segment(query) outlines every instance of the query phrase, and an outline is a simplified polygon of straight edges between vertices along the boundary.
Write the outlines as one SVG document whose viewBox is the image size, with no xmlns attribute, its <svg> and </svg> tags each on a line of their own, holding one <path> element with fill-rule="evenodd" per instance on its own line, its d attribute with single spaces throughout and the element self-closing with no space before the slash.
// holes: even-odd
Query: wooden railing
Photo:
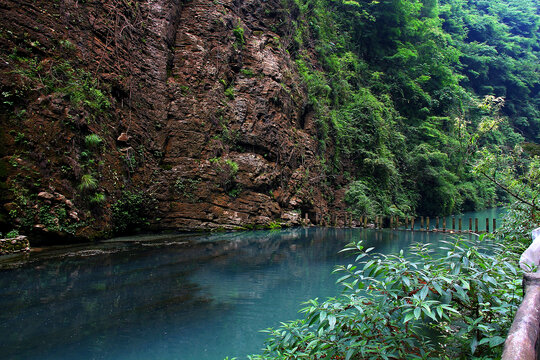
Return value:
<svg viewBox="0 0 540 360">
<path fill-rule="evenodd" d="M 502 360 L 535 360 L 540 359 L 539 345 L 540 325 L 540 271 L 535 272 L 526 272 L 524 276 L 523 287 L 524 285 L 524 298 L 517 312 L 506 340 Z M 522 255 L 520 261 L 520 266 L 526 271 L 530 271 L 531 267 L 536 270 L 540 264 L 540 227 L 532 233 L 533 237 L 533 241 L 531 245 Z"/>
<path fill-rule="evenodd" d="M 484 218 L 468 218 L 465 223 L 463 218 L 452 216 L 448 224 L 446 217 L 401 217 L 395 216 L 391 217 L 375 216 L 366 216 L 354 217 L 350 213 L 345 212 L 326 215 L 316 214 L 314 224 L 321 226 L 355 227 L 366 228 L 403 230 L 420 231 L 480 233 L 494 231 L 497 227 L 497 220 L 494 218 L 485 218 L 485 227 L 481 228 L 479 224 L 484 221 Z"/>
</svg>

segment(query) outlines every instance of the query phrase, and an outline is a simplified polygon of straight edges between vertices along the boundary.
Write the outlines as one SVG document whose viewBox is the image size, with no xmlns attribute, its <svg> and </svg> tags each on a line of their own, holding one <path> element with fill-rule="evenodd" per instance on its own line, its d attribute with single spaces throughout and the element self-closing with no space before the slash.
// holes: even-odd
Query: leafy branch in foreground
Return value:
<svg viewBox="0 0 540 360">
<path fill-rule="evenodd" d="M 351 243 L 342 251 L 354 251 L 359 253 L 354 264 L 337 267 L 336 272 L 343 274 L 338 281 L 344 288 L 340 296 L 320 302 L 316 299 L 305 303 L 303 319 L 281 324 L 279 328 L 266 330 L 270 335 L 263 354 L 250 356 L 251 360 L 289 359 L 419 359 L 461 357 L 495 357 L 501 353 L 504 339 L 522 295 L 518 265 L 507 261 L 507 246 L 495 243 L 485 235 L 477 241 L 458 239 L 447 243 L 435 250 L 429 245 L 418 245 L 410 249 L 407 257 L 402 250 L 399 255 L 369 255 L 371 248 L 364 251 L 361 243 Z"/>
<path fill-rule="evenodd" d="M 534 156 L 528 159 L 523 156 L 523 151 L 521 147 L 517 146 L 512 152 L 504 153 L 500 150 L 498 154 L 485 149 L 480 152 L 480 155 L 473 169 L 474 172 L 485 177 L 502 189 L 518 201 L 528 206 L 535 212 L 540 212 L 540 206 L 539 200 L 540 196 L 540 157 Z"/>
</svg>

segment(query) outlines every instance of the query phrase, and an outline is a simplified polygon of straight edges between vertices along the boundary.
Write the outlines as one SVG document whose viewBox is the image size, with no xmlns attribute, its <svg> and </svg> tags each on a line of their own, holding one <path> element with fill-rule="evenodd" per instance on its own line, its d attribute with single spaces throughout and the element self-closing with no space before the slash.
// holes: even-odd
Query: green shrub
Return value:
<svg viewBox="0 0 540 360">
<path fill-rule="evenodd" d="M 336 272 L 343 274 L 337 282 L 343 286 L 343 294 L 322 302 L 310 299 L 302 311 L 305 315 L 302 319 L 282 324 L 278 329 L 269 329 L 270 338 L 266 342 L 264 354 L 250 359 L 405 359 L 498 357 L 502 352 L 502 345 L 522 295 L 520 271 L 515 262 L 509 261 L 508 247 L 494 242 L 486 237 L 481 237 L 475 242 L 460 240 L 450 241 L 435 251 L 428 245 L 418 245 L 409 250 L 410 254 L 405 258 L 403 250 L 397 255 L 369 255 L 370 249 L 363 251 L 362 243 L 351 243 L 343 251 L 359 252 L 354 264 L 338 266 Z"/>
<path fill-rule="evenodd" d="M 240 71 L 242 74 L 249 78 L 251 78 L 255 76 L 255 74 L 252 69 L 250 69 L 242 68 Z"/>
<path fill-rule="evenodd" d="M 367 186 L 364 182 L 360 181 L 356 181 L 351 183 L 345 195 L 345 201 L 349 206 L 354 215 L 358 216 L 367 215 L 374 215 L 374 205 L 371 199 L 367 194 L 369 190 Z"/>
<path fill-rule="evenodd" d="M 217 158 L 213 158 L 208 161 L 214 165 L 216 173 L 218 184 L 222 187 L 225 192 L 231 191 L 235 186 L 236 180 L 236 176 L 239 169 L 239 165 L 234 161 L 229 159 Z"/>
<path fill-rule="evenodd" d="M 272 230 L 282 229 L 282 225 L 280 221 L 275 220 L 268 223 L 267 227 Z"/>
<path fill-rule="evenodd" d="M 225 159 L 225 164 L 228 168 L 231 175 L 234 176 L 237 174 L 239 167 L 237 163 L 232 160 L 228 159 Z"/>
<path fill-rule="evenodd" d="M 241 48 L 245 45 L 244 28 L 241 27 L 239 23 L 233 30 L 233 34 L 235 37 L 235 42 L 234 44 L 235 48 Z"/>
<path fill-rule="evenodd" d="M 199 179 L 193 179 L 181 177 L 176 180 L 174 187 L 176 193 L 177 193 L 192 203 L 197 197 L 197 189 L 199 184 L 201 180 Z"/>
<path fill-rule="evenodd" d="M 79 190 L 83 191 L 96 189 L 98 186 L 98 181 L 90 174 L 84 174 L 81 178 L 81 182 L 79 185 Z"/>
<path fill-rule="evenodd" d="M 76 50 L 76 46 L 73 43 L 66 39 L 61 39 L 60 41 L 59 39 L 59 44 L 64 48 L 67 50 Z"/>
<path fill-rule="evenodd" d="M 152 212 L 155 202 L 152 196 L 150 196 L 142 191 L 123 191 L 117 200 L 112 205 L 112 216 L 114 232 L 117 234 L 133 232 L 137 229 L 139 229 L 149 225 L 149 218 L 148 214 Z"/>
<path fill-rule="evenodd" d="M 106 201 L 106 197 L 104 194 L 100 193 L 95 193 L 97 194 L 93 194 L 90 198 L 90 202 L 96 204 L 101 204 L 105 202 Z"/>
<path fill-rule="evenodd" d="M 89 134 L 91 135 L 87 135 L 84 140 L 87 147 L 93 149 L 94 149 L 100 146 L 103 141 L 97 134 Z"/>
<path fill-rule="evenodd" d="M 531 231 L 540 226 L 540 212 L 529 206 L 518 201 L 516 201 L 507 208 L 508 209 L 501 226 L 498 230 L 498 234 L 504 234 L 507 240 L 529 243 Z"/>
<path fill-rule="evenodd" d="M 231 100 L 234 100 L 235 96 L 235 94 L 234 87 L 230 86 L 231 87 L 226 88 L 224 92 L 225 96 Z"/>
<path fill-rule="evenodd" d="M 10 239 L 15 238 L 19 236 L 19 231 L 15 229 L 10 231 L 6 234 L 6 239 Z"/>
</svg>

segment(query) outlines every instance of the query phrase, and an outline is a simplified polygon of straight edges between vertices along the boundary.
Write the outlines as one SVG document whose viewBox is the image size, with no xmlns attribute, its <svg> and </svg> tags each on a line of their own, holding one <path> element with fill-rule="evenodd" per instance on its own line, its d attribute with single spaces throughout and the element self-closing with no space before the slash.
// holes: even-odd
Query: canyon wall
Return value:
<svg viewBox="0 0 540 360">
<path fill-rule="evenodd" d="M 229 229 L 271 226 L 277 222 L 297 224 L 340 207 L 343 191 L 333 189 L 328 183 L 312 110 L 307 105 L 307 95 L 288 49 L 294 31 L 291 21 L 298 13 L 293 4 L 285 6 L 280 1 L 224 0 L 195 0 L 191 1 L 161 0 L 130 1 L 126 0 L 87 1 L 63 0 L 22 1 L 1 0 L 0 63 L 2 101 L 0 105 L 1 136 L 0 191 L 3 205 L 1 223 L 4 230 L 15 227 L 43 238 L 95 238 L 145 229 L 158 230 Z"/>
</svg>

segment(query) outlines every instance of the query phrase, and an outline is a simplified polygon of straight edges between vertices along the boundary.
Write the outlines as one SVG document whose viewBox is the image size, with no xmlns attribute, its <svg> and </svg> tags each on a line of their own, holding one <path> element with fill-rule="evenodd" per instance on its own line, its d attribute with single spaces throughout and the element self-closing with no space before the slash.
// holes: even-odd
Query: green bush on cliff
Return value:
<svg viewBox="0 0 540 360">
<path fill-rule="evenodd" d="M 290 49 L 295 58 L 297 68 L 307 88 L 310 108 L 315 112 L 320 154 L 327 158 L 329 178 L 346 170 L 357 180 L 370 186 L 369 198 L 381 205 L 379 210 L 386 214 L 392 205 L 410 212 L 428 215 L 448 214 L 470 207 L 481 207 L 492 204 L 496 195 L 490 183 L 472 180 L 468 173 L 470 166 L 467 161 L 475 157 L 465 141 L 488 116 L 497 117 L 480 104 L 487 94 L 496 99 L 506 96 L 506 105 L 499 109 L 502 115 L 508 115 L 513 127 L 506 125 L 479 140 L 477 145 L 513 146 L 524 140 L 513 128 L 535 142 L 538 138 L 538 72 L 531 74 L 531 64 L 539 62 L 538 37 L 534 36 L 539 24 L 533 1 L 518 3 L 510 0 L 488 6 L 485 2 L 465 0 L 360 2 L 356 1 L 294 0 L 301 14 L 295 21 Z"/>
<path fill-rule="evenodd" d="M 234 187 L 236 183 L 236 176 L 239 169 L 239 165 L 234 161 L 230 159 L 218 158 L 213 158 L 209 160 L 213 166 L 216 172 L 218 184 L 225 192 L 231 191 Z"/>
<path fill-rule="evenodd" d="M 89 174 L 85 174 L 81 177 L 81 181 L 79 185 L 79 190 L 82 191 L 86 191 L 93 190 L 97 188 L 99 184 L 97 180 L 93 175 Z"/>
<path fill-rule="evenodd" d="M 155 200 L 150 196 L 142 191 L 130 191 L 126 190 L 121 193 L 116 201 L 111 205 L 112 213 L 113 229 L 115 234 L 129 233 L 145 227 L 149 225 L 149 214 L 153 211 Z"/>
<path fill-rule="evenodd" d="M 239 24 L 233 29 L 233 35 L 235 36 L 235 40 L 234 44 L 233 44 L 235 48 L 241 48 L 244 46 L 245 42 L 244 32 L 245 32 L 244 28 Z"/>
<path fill-rule="evenodd" d="M 375 208 L 373 202 L 370 198 L 368 194 L 369 190 L 366 184 L 361 181 L 356 181 L 351 183 L 346 193 L 345 198 L 345 202 L 350 206 L 353 213 L 355 216 L 371 215 L 375 214 Z"/>
<path fill-rule="evenodd" d="M 99 135 L 95 134 L 90 134 L 86 136 L 85 136 L 84 140 L 87 147 L 92 149 L 96 149 L 97 148 L 101 145 L 103 141 Z"/>
<path fill-rule="evenodd" d="M 19 236 L 19 231 L 17 230 L 13 230 L 9 231 L 6 235 L 6 238 L 9 239 L 15 238 Z"/>
<path fill-rule="evenodd" d="M 85 107 L 92 111 L 90 114 L 92 118 L 101 113 L 111 106 L 108 97 L 99 87 L 97 79 L 90 73 L 81 68 L 76 68 L 74 64 L 67 60 L 63 59 L 46 59 L 41 61 L 36 57 L 31 57 L 21 56 L 16 51 L 9 56 L 16 64 L 16 68 L 15 72 L 22 78 L 23 86 L 22 90 L 27 91 L 33 89 L 38 89 L 47 94 L 57 93 L 62 94 L 68 98 L 74 106 L 82 108 Z"/>
</svg>

